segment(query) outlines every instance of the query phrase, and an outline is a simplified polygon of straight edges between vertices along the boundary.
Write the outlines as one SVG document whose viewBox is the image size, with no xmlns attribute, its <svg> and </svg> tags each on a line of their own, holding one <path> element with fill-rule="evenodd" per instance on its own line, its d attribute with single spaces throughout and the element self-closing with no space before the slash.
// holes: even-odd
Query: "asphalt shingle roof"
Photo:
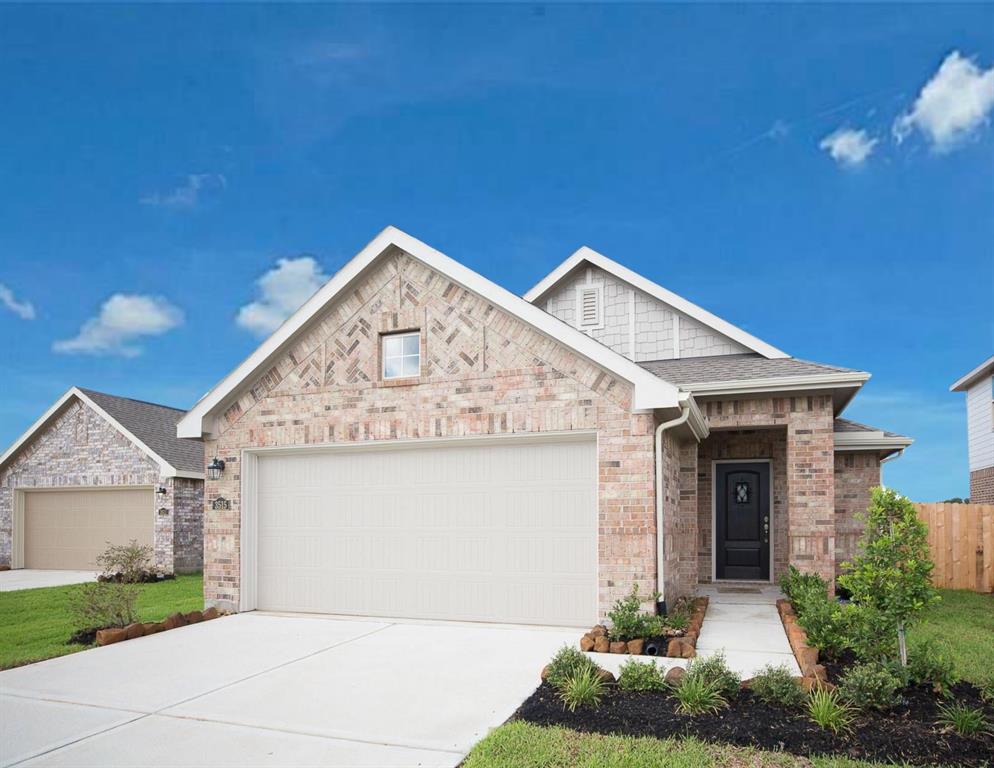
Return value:
<svg viewBox="0 0 994 768">
<path fill-rule="evenodd" d="M 176 425 L 186 412 L 184 410 L 79 388 L 91 399 L 137 438 L 177 470 L 193 472 L 204 472 L 203 443 L 197 439 L 177 438 Z"/>
<path fill-rule="evenodd" d="M 672 359 L 640 362 L 639 365 L 660 378 L 679 386 L 684 385 L 728 381 L 853 372 L 854 369 L 839 367 L 792 358 L 766 358 L 757 353 L 744 353 L 740 354 Z"/>
<path fill-rule="evenodd" d="M 887 437 L 903 437 L 903 435 L 867 425 L 844 418 L 836 418 L 834 422 L 834 432 L 840 433 L 843 432 L 881 432 Z"/>
</svg>

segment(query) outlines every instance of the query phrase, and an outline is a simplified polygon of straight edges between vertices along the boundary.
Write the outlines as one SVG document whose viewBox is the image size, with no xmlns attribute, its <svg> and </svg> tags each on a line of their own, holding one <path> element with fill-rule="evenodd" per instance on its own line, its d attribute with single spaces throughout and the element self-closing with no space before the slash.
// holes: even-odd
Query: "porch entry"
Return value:
<svg viewBox="0 0 994 768">
<path fill-rule="evenodd" d="M 768 581 L 770 576 L 771 506 L 770 501 L 770 465 L 768 461 L 759 462 L 719 463 L 715 464 L 715 578 L 722 579 Z"/>
</svg>

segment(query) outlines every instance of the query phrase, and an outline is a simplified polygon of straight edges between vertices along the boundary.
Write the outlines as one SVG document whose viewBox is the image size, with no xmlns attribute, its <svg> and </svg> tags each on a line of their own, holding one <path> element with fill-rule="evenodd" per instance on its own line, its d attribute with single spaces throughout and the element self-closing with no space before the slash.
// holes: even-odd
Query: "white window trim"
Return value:
<svg viewBox="0 0 994 768">
<path fill-rule="evenodd" d="M 381 376 L 384 381 L 394 381 L 402 379 L 408 379 L 420 377 L 421 367 L 421 336 L 420 331 L 409 331 L 396 333 L 382 334 L 380 338 L 381 352 Z M 418 351 L 417 355 L 418 367 L 417 373 L 413 374 L 404 374 L 393 376 L 388 376 L 386 370 L 387 356 L 385 350 L 386 341 L 389 339 L 404 339 L 410 337 L 414 337 L 418 339 Z M 399 356 L 391 356 L 391 358 L 397 358 L 402 359 L 412 357 L 411 355 L 402 354 Z"/>
<path fill-rule="evenodd" d="M 587 282 L 576 287 L 576 328 L 583 332 L 595 330 L 600 330 L 605 327 L 604 318 L 604 309 L 603 286 L 598 284 Z M 592 291 L 596 294 L 597 317 L 594 323 L 586 325 L 582 323 L 583 311 L 583 300 L 584 292 Z"/>
</svg>

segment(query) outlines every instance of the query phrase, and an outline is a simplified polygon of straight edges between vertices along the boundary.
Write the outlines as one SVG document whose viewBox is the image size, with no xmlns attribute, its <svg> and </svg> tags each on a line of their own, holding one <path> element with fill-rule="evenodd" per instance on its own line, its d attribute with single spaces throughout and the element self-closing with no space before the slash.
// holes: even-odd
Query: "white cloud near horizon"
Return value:
<svg viewBox="0 0 994 768">
<path fill-rule="evenodd" d="M 872 153 L 879 140 L 870 136 L 864 129 L 839 128 L 823 138 L 819 144 L 819 148 L 828 152 L 833 159 L 841 166 L 852 168 L 861 166 Z"/>
<path fill-rule="evenodd" d="M 955 49 L 944 60 L 934 75 L 922 88 L 912 108 L 895 120 L 892 130 L 895 139 L 900 145 L 915 129 L 923 134 L 936 152 L 947 152 L 959 146 L 983 125 L 988 123 L 994 106 L 994 66 L 986 70 L 981 69 L 973 59 L 964 57 Z"/>
<path fill-rule="evenodd" d="M 0 283 L 0 305 L 1 305 L 15 314 L 22 319 L 26 320 L 30 320 L 34 319 L 36 315 L 34 305 L 28 300 L 19 301 L 11 289 L 4 284 Z"/>
<path fill-rule="evenodd" d="M 146 336 L 159 336 L 180 325 L 184 319 L 183 312 L 162 297 L 119 293 L 113 295 L 102 304 L 98 315 L 85 321 L 76 337 L 54 342 L 52 348 L 54 352 L 68 354 L 115 355 L 126 357 L 137 357 L 144 349 L 135 342 Z"/>
<path fill-rule="evenodd" d="M 327 278 L 314 258 L 307 256 L 296 258 L 280 258 L 274 267 L 257 280 L 259 298 L 241 307 L 235 320 L 239 326 L 259 336 L 266 336 L 275 330 L 326 282 Z"/>
<path fill-rule="evenodd" d="M 141 197 L 138 201 L 144 205 L 180 209 L 195 208 L 200 201 L 201 194 L 205 192 L 222 190 L 227 187 L 227 179 L 223 174 L 215 173 L 188 174 L 183 184 L 166 193 L 157 192 Z"/>
</svg>

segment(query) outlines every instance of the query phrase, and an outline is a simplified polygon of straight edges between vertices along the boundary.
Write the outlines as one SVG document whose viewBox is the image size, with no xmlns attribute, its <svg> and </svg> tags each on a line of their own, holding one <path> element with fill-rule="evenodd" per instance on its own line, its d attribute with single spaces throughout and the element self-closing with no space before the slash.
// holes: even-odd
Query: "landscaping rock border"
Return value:
<svg viewBox="0 0 994 768">
<path fill-rule="evenodd" d="M 148 635 L 155 634 L 164 631 L 217 618 L 223 614 L 215 607 L 211 607 L 203 611 L 192 611 L 188 613 L 174 613 L 161 622 L 133 623 L 123 627 L 109 628 L 98 630 L 96 634 L 96 641 L 97 645 L 103 646 Z"/>
<path fill-rule="evenodd" d="M 808 644 L 806 632 L 797 622 L 797 616 L 790 601 L 784 597 L 776 601 L 776 606 L 785 630 L 788 641 L 802 674 L 801 685 L 807 692 L 816 687 L 834 688 L 835 686 L 828 682 L 827 672 L 825 666 L 819 663 L 819 654 L 818 649 Z"/>
<path fill-rule="evenodd" d="M 658 639 L 666 642 L 666 653 L 652 655 L 688 659 L 696 657 L 696 645 L 706 613 L 709 602 L 708 596 L 696 597 L 692 602 L 692 609 L 687 629 L 676 631 L 680 634 L 669 635 L 665 638 Z M 645 648 L 647 643 L 658 638 L 637 638 L 626 642 L 609 640 L 609 629 L 604 624 L 598 624 L 584 634 L 579 643 L 580 650 L 587 652 L 638 655 L 646 655 Z"/>
</svg>

